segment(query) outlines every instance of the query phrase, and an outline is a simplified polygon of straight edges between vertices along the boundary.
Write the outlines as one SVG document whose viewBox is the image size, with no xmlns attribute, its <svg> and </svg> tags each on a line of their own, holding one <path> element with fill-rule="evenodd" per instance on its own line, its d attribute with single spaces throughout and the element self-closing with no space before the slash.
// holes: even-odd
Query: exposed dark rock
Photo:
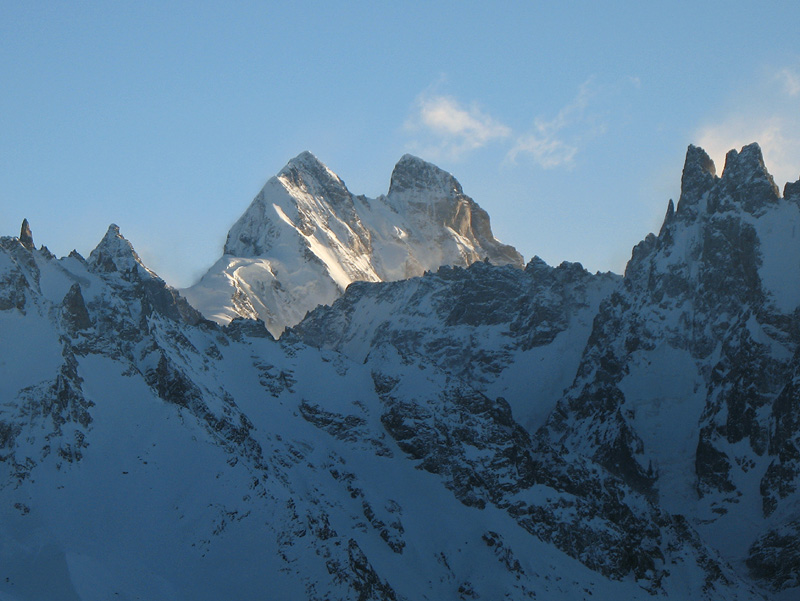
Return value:
<svg viewBox="0 0 800 601">
<path fill-rule="evenodd" d="M 31 251 L 35 250 L 35 247 L 30 226 L 27 219 L 23 219 L 21 230 L 19 238 L 20 242 L 24 248 Z"/>
<path fill-rule="evenodd" d="M 192 325 L 203 323 L 210 323 L 196 310 L 173 288 L 167 285 L 159 278 L 147 279 L 141 283 L 144 291 L 143 308 L 147 314 L 152 311 L 175 321 L 180 321 Z"/>
<path fill-rule="evenodd" d="M 681 182 L 681 194 L 676 213 L 679 219 L 692 220 L 698 215 L 698 205 L 704 194 L 710 190 L 716 180 L 716 169 L 713 162 L 704 150 L 689 144 L 686 155 Z"/>
<path fill-rule="evenodd" d="M 377 456 L 392 456 L 392 452 L 382 440 L 371 436 L 365 418 L 355 415 L 345 415 L 327 411 L 318 405 L 303 400 L 299 406 L 299 410 L 304 419 L 337 439 L 353 443 L 361 443 L 360 446 L 371 447 Z"/>
<path fill-rule="evenodd" d="M 659 546 L 661 528 L 672 528 L 658 513 L 641 513 L 641 507 L 647 507 L 647 500 L 635 510 L 636 503 L 626 504 L 625 497 L 636 494 L 609 474 L 580 462 L 568 463 L 548 446 L 534 446 L 526 432 L 514 423 L 507 405 L 502 399 L 492 401 L 482 395 L 456 389 L 425 405 L 399 400 L 386 393 L 380 394 L 388 408 L 381 419 L 386 429 L 404 452 L 419 462 L 419 467 L 442 477 L 446 485 L 464 505 L 482 508 L 490 503 L 507 511 L 526 530 L 610 578 L 621 579 L 631 574 L 648 582 L 653 591 L 658 590 L 666 550 Z M 552 495 L 527 495 L 525 491 L 535 486 L 551 488 Z M 478 449 L 481 459 L 472 458 L 469 449 Z"/>
<path fill-rule="evenodd" d="M 787 182 L 785 185 L 783 195 L 786 200 L 794 202 L 800 204 L 800 180 L 794 182 Z"/>
<path fill-rule="evenodd" d="M 780 531 L 772 530 L 759 538 L 750 549 L 747 565 L 753 577 L 764 582 L 770 588 L 777 591 L 800 587 L 800 521 L 796 520 L 785 525 Z"/>
<path fill-rule="evenodd" d="M 740 152 L 731 149 L 726 156 L 726 161 L 721 180 L 721 194 L 711 196 L 709 200 L 709 212 L 727 210 L 731 208 L 731 202 L 741 206 L 749 214 L 760 215 L 768 205 L 777 203 L 780 193 L 764 163 L 762 153 L 758 144 L 754 143 L 742 148 Z"/>
<path fill-rule="evenodd" d="M 15 309 L 23 313 L 27 300 L 26 290 L 29 288 L 28 281 L 18 269 L 10 272 L 0 275 L 0 311 Z"/>
<path fill-rule="evenodd" d="M 62 302 L 62 318 L 67 328 L 71 332 L 76 332 L 91 327 L 91 319 L 88 312 L 81 292 L 81 288 L 79 283 L 74 283 L 65 296 Z"/>
<path fill-rule="evenodd" d="M 800 389 L 800 374 L 796 367 L 793 376 L 772 404 L 768 454 L 773 457 L 760 483 L 764 515 L 769 516 L 773 514 L 783 500 L 788 498 L 800 488 Z"/>
<path fill-rule="evenodd" d="M 706 428 L 701 432 L 695 456 L 695 467 L 698 480 L 697 489 L 700 497 L 707 493 L 718 492 L 730 493 L 737 490 L 730 478 L 731 464 L 726 454 L 718 450 L 710 440 L 712 433 L 711 428 Z"/>
<path fill-rule="evenodd" d="M 222 329 L 232 338 L 238 341 L 242 341 L 249 337 L 256 338 L 273 338 L 266 328 L 263 321 L 243 318 L 235 318 Z"/>
</svg>

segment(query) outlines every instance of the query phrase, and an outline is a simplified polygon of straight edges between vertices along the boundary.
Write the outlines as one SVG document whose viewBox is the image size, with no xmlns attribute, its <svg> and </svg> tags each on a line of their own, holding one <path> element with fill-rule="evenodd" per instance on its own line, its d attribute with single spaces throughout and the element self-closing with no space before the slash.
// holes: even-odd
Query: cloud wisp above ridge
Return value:
<svg viewBox="0 0 800 601">
<path fill-rule="evenodd" d="M 789 96 L 796 97 L 800 95 L 800 73 L 797 69 L 787 68 L 780 69 L 776 75 L 776 79 L 782 83 L 785 91 Z"/>
<path fill-rule="evenodd" d="M 595 93 L 591 78 L 581 85 L 575 98 L 559 110 L 555 117 L 548 119 L 540 116 L 535 119 L 532 130 L 517 137 L 514 146 L 507 152 L 507 159 L 513 163 L 522 155 L 527 155 L 542 168 L 547 169 L 572 165 L 585 137 L 605 132 L 605 125 L 590 124 L 585 116 Z"/>
<path fill-rule="evenodd" d="M 544 169 L 571 167 L 587 140 L 607 131 L 606 124 L 597 120 L 590 110 L 598 90 L 591 78 L 580 86 L 576 96 L 552 117 L 536 116 L 529 131 L 516 131 L 475 104 L 466 105 L 453 96 L 424 92 L 417 97 L 411 114 L 405 123 L 405 130 L 413 136 L 410 145 L 413 149 L 434 158 L 461 159 L 470 153 L 493 143 L 506 143 L 505 160 L 513 164 L 525 159 Z"/>
<path fill-rule="evenodd" d="M 429 154 L 457 159 L 468 152 L 482 147 L 493 141 L 509 137 L 512 132 L 510 128 L 498 120 L 484 112 L 476 104 L 466 107 L 451 96 L 424 93 L 417 98 L 414 112 L 406 122 L 405 126 L 407 131 L 421 134 L 425 140 L 422 145 Z"/>
<path fill-rule="evenodd" d="M 731 149 L 737 149 L 752 142 L 759 142 L 767 165 L 779 185 L 789 181 L 796 181 L 800 172 L 800 70 L 795 67 L 784 67 L 768 73 L 754 89 L 742 91 L 733 103 L 737 108 L 726 113 L 720 118 L 710 123 L 703 124 L 697 128 L 694 137 L 698 145 L 705 149 L 715 161 L 720 172 L 723 168 L 725 154 Z"/>
</svg>

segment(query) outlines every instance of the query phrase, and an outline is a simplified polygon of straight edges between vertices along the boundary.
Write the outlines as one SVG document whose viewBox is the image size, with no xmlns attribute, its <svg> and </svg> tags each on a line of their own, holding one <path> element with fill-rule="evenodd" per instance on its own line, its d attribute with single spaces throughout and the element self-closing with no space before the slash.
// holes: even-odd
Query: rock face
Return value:
<svg viewBox="0 0 800 601">
<path fill-rule="evenodd" d="M 33 240 L 32 233 L 27 219 L 23 219 L 19 240 L 23 247 L 29 250 L 34 250 L 35 246 Z"/>
<path fill-rule="evenodd" d="M 319 307 L 287 335 L 321 348 L 343 352 L 356 361 L 365 362 L 377 346 L 390 345 L 404 358 L 415 357 L 452 375 L 494 398 L 508 397 L 517 420 L 532 431 L 539 426 L 572 381 L 600 303 L 621 284 L 622 278 L 613 274 L 589 274 L 580 264 L 564 263 L 554 269 L 535 256 L 523 271 L 510 266 L 497 267 L 485 262 L 474 263 L 467 268 L 444 267 L 427 276 L 378 285 L 359 283 L 351 285 L 344 296 L 330 307 Z M 536 403 L 529 402 L 529 396 L 535 390 Z"/>
<path fill-rule="evenodd" d="M 433 329 L 415 354 L 401 344 L 403 319 L 373 340 L 366 360 L 302 343 L 322 318 L 318 316 L 280 342 L 273 341 L 261 322 L 238 319 L 223 328 L 202 318 L 145 265 L 114 225 L 86 261 L 76 253 L 62 259 L 24 246 L 18 238 L 0 238 L 0 279 L 5 303 L 0 311 L 4 339 L 16 341 L 0 355 L 0 534 L 3 539 L 0 560 L 10 578 L 0 582 L 0 595 L 26 600 L 45 598 L 235 598 L 372 599 L 621 598 L 642 600 L 686 594 L 699 599 L 753 599 L 757 592 L 709 549 L 685 520 L 669 514 L 589 458 L 567 458 L 516 422 L 509 402 L 482 393 L 508 370 L 501 358 L 556 346 L 560 337 L 587 333 L 586 318 L 620 281 L 616 276 L 593 276 L 570 263 L 554 269 L 534 259 L 525 271 L 479 263 L 468 269 L 446 268 L 410 282 L 371 285 L 396 289 L 416 283 L 410 295 L 434 307 L 427 320 Z M 476 378 L 435 349 L 451 330 L 461 332 L 452 349 L 469 357 L 467 330 L 493 333 L 498 339 L 475 352 L 494 358 Z M 332 348 L 355 330 L 353 319 L 325 342 Z M 352 288 L 362 303 L 373 302 L 367 283 Z M 460 308 L 444 306 L 449 293 L 459 299 Z M 406 295 L 389 295 L 395 307 Z"/>
<path fill-rule="evenodd" d="M 342 180 L 310 153 L 304 152 L 294 159 L 266 185 L 229 232 L 222 257 L 196 285 L 184 291 L 187 298 L 209 318 L 224 324 L 238 316 L 263 319 L 274 336 L 279 336 L 286 326 L 294 325 L 318 304 L 330 304 L 354 281 L 389 281 L 409 278 L 444 265 L 465 266 L 487 258 L 495 264 L 522 266 L 522 258 L 512 247 L 501 244 L 492 235 L 488 215 L 464 192 L 453 176 L 413 156 L 405 155 L 394 169 L 388 194 L 375 199 L 352 195 Z"/>
<path fill-rule="evenodd" d="M 716 177 L 713 163 L 700 148 L 688 148 L 677 212 L 670 206 L 659 236 L 649 236 L 634 249 L 625 274 L 625 285 L 602 303 L 575 379 L 539 437 L 599 462 L 637 489 L 658 498 L 665 509 L 692 518 L 702 536 L 733 562 L 747 562 L 754 576 L 776 590 L 798 585 L 775 560 L 796 556 L 796 547 L 779 548 L 789 539 L 773 533 L 790 528 L 800 506 L 798 491 L 798 437 L 797 356 L 800 339 L 800 210 L 791 185 L 782 199 L 765 167 L 757 144 L 728 153 L 722 177 Z"/>
<path fill-rule="evenodd" d="M 317 309 L 292 332 L 311 345 L 343 352 L 368 363 L 376 345 L 390 345 L 400 356 L 441 369 L 485 393 L 506 398 L 516 419 L 542 444 L 597 463 L 670 513 L 686 516 L 704 540 L 736 565 L 749 566 L 750 576 L 776 592 L 795 588 L 797 514 L 800 509 L 800 412 L 798 369 L 800 344 L 800 182 L 787 184 L 782 198 L 764 164 L 758 145 L 729 152 L 721 178 L 705 151 L 691 145 L 687 152 L 678 207 L 670 200 L 659 235 L 650 234 L 634 249 L 623 279 L 582 273 L 578 266 L 563 265 L 555 270 L 534 259 L 522 274 L 477 264 L 466 270 L 443 270 L 422 279 L 390 284 L 353 286 L 334 305 Z"/>
</svg>

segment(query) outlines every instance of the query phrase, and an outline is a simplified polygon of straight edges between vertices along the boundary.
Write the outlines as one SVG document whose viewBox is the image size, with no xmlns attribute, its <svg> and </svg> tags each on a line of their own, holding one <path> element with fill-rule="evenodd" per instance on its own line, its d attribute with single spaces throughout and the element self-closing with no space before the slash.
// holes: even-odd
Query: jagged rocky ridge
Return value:
<svg viewBox="0 0 800 601">
<path fill-rule="evenodd" d="M 800 569 L 798 550 L 787 545 L 770 557 L 764 550 L 788 530 L 795 529 L 798 512 L 798 398 L 795 392 L 800 311 L 800 209 L 796 183 L 787 185 L 782 198 L 766 168 L 757 144 L 728 153 L 722 177 L 717 177 L 713 163 L 700 148 L 689 147 L 677 210 L 670 204 L 662 230 L 637 246 L 627 267 L 624 287 L 602 305 L 574 383 L 550 419 L 544 437 L 601 463 L 640 489 L 658 495 L 666 509 L 693 517 L 701 532 L 733 561 L 746 562 L 753 575 L 779 590 L 800 584 L 784 574 Z"/>
<path fill-rule="evenodd" d="M 0 599 L 78 598 L 396 599 L 793 599 L 797 592 L 798 478 L 797 317 L 800 258 L 793 248 L 800 184 L 789 184 L 780 198 L 754 145 L 730 156 L 720 179 L 705 153 L 690 146 L 677 211 L 671 204 L 661 231 L 636 248 L 624 277 L 588 273 L 575 263 L 553 268 L 534 258 L 524 270 L 480 262 L 398 282 L 354 283 L 331 307 L 320 307 L 276 343 L 259 322 L 237 319 L 225 327 L 206 320 L 144 265 L 114 225 L 87 261 L 75 253 L 61 260 L 35 245 L 27 223 L 18 238 L 0 238 L 0 326 L 9 345 L 0 356 L 0 536 Z"/>
<path fill-rule="evenodd" d="M 419 354 L 401 354 L 388 340 L 375 342 L 366 361 L 304 344 L 297 333 L 277 343 L 259 322 L 237 319 L 225 328 L 204 319 L 142 262 L 114 225 L 87 260 L 75 253 L 61 259 L 33 246 L 32 235 L 0 238 L 0 327 L 7 342 L 0 363 L 0 536 L 0 599 L 50 598 L 247 599 L 618 599 L 682 598 L 751 599 L 760 594 L 711 550 L 685 519 L 666 512 L 598 463 L 538 441 L 516 421 L 507 401 L 492 397 Z M 615 278 L 591 275 L 570 264 L 554 270 L 533 261 L 526 272 L 480 264 L 468 270 L 449 270 L 450 279 L 523 278 L 509 289 L 551 285 L 555 295 L 584 289 L 600 295 Z M 585 310 L 580 302 L 563 309 L 532 294 L 529 321 L 539 334 L 520 333 L 505 350 L 523 352 L 553 344 Z M 454 317 L 455 323 L 505 328 L 509 325 L 465 310 Z M 421 279 L 435 283 L 448 270 Z M 473 309 L 486 300 L 478 289 Z"/>
<path fill-rule="evenodd" d="M 332 302 L 354 281 L 386 281 L 406 279 L 445 265 L 465 266 L 485 258 L 498 265 L 511 264 L 522 268 L 523 259 L 516 250 L 494 239 L 487 213 L 465 194 L 456 178 L 435 166 L 411 155 L 404 155 L 394 168 L 388 193 L 375 199 L 353 195 L 342 180 L 309 152 L 304 152 L 289 162 L 277 176 L 270 179 L 229 232 L 221 259 L 194 286 L 183 291 L 187 298 L 209 318 L 223 324 L 236 317 L 261 318 L 276 338 L 289 326 L 295 325 L 315 306 Z"/>
<path fill-rule="evenodd" d="M 418 357 L 490 396 L 509 398 L 516 420 L 532 431 L 540 426 L 573 378 L 600 304 L 619 285 L 621 277 L 610 273 L 593 275 L 574 263 L 565 263 L 554 269 L 535 256 L 523 271 L 510 266 L 495 267 L 486 262 L 475 263 L 467 268 L 443 267 L 429 276 L 375 286 L 367 283 L 354 283 L 343 297 L 331 307 L 320 307 L 286 335 L 291 339 L 297 337 L 318 347 L 343 352 L 356 361 L 366 361 L 377 346 L 391 344 L 402 357 Z M 530 403 L 529 394 L 533 381 L 537 390 L 536 403 Z"/>
<path fill-rule="evenodd" d="M 635 248 L 623 279 L 589 274 L 568 263 L 555 269 L 531 263 L 523 274 L 477 265 L 465 270 L 443 270 L 426 278 L 391 284 L 354 286 L 330 308 L 319 308 L 293 330 L 303 342 L 363 358 L 375 343 L 391 346 L 404 356 L 441 369 L 487 393 L 506 396 L 518 421 L 526 426 L 540 445 L 599 464 L 670 514 L 684 516 L 706 541 L 744 574 L 770 589 L 775 598 L 793 598 L 799 587 L 800 559 L 797 540 L 800 511 L 800 401 L 797 396 L 800 289 L 800 182 L 787 184 L 782 197 L 763 163 L 760 149 L 754 144 L 728 154 L 721 178 L 705 152 L 693 146 L 688 149 L 677 211 L 670 200 L 663 226 Z M 460 315 L 480 316 L 469 328 L 459 328 Z M 563 286 L 567 275 L 586 286 Z M 495 289 L 498 297 L 480 294 Z M 539 345 L 525 346 L 532 337 Z"/>
</svg>

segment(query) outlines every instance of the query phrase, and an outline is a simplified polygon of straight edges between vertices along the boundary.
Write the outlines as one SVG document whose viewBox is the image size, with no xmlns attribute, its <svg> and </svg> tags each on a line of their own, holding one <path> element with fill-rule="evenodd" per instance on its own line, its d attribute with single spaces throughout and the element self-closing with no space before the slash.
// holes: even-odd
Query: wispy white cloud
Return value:
<svg viewBox="0 0 800 601">
<path fill-rule="evenodd" d="M 495 140 L 509 137 L 512 132 L 510 128 L 490 115 L 484 112 L 476 105 L 466 107 L 452 96 L 423 94 L 417 98 L 415 110 L 406 123 L 406 130 L 423 135 L 427 153 L 456 159 L 465 153 L 482 147 Z"/>
<path fill-rule="evenodd" d="M 532 127 L 527 131 L 513 129 L 475 104 L 466 105 L 452 96 L 425 92 L 417 98 L 411 116 L 406 120 L 405 130 L 413 135 L 412 148 L 428 156 L 458 159 L 491 143 L 505 143 L 506 162 L 516 163 L 518 159 L 525 158 L 545 169 L 571 166 L 589 139 L 606 132 L 606 123 L 597 116 L 594 104 L 601 90 L 590 78 L 581 85 L 575 97 L 551 117 L 539 116 L 534 119 Z M 640 84 L 637 78 L 631 78 L 628 85 L 635 87 Z"/>
<path fill-rule="evenodd" d="M 776 77 L 783 85 L 786 93 L 791 96 L 796 96 L 800 95 L 800 73 L 796 70 L 789 68 L 784 68 L 779 70 Z"/>
<path fill-rule="evenodd" d="M 547 169 L 572 165 L 580 147 L 586 139 L 605 132 L 606 126 L 587 116 L 587 111 L 596 92 L 591 78 L 581 86 L 575 98 L 559 110 L 553 118 L 547 119 L 541 116 L 536 118 L 532 130 L 517 137 L 514 145 L 507 154 L 507 159 L 514 163 L 522 155 L 527 155 L 542 168 Z"/>
<path fill-rule="evenodd" d="M 543 136 L 536 133 L 532 133 L 519 137 L 507 156 L 510 161 L 515 162 L 520 154 L 529 154 L 537 164 L 546 169 L 572 164 L 578 151 L 577 146 L 569 144 L 554 136 Z"/>
<path fill-rule="evenodd" d="M 764 78 L 750 90 L 744 91 L 732 104 L 737 107 L 713 122 L 704 124 L 697 128 L 694 139 L 698 145 L 705 149 L 716 163 L 718 172 L 723 171 L 726 152 L 753 142 L 759 143 L 768 169 L 779 184 L 797 179 L 800 174 L 800 76 L 796 70 L 783 68 Z"/>
</svg>

